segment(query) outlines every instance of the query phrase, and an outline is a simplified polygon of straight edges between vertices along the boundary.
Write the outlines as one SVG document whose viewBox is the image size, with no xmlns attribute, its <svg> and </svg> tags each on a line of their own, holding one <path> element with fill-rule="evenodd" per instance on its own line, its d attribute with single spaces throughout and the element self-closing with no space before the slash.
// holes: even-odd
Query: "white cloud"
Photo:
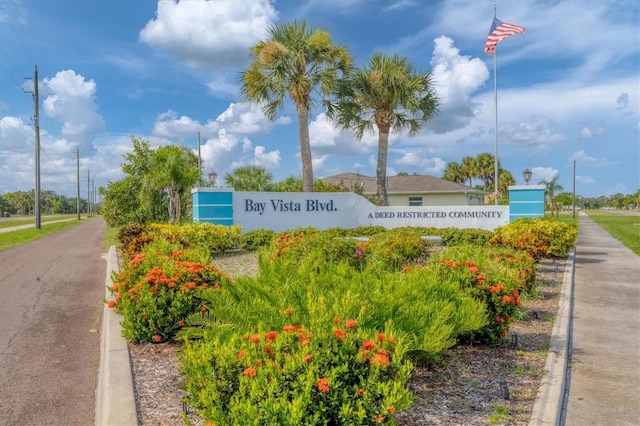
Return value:
<svg viewBox="0 0 640 426">
<path fill-rule="evenodd" d="M 224 68 L 241 66 L 249 60 L 249 47 L 266 35 L 266 31 L 277 19 L 277 13 L 269 0 L 235 1 L 187 1 L 165 0 L 158 2 L 156 18 L 148 22 L 140 32 L 140 40 L 147 44 L 159 47 L 178 57 L 184 64 L 190 67 Z"/>
<path fill-rule="evenodd" d="M 471 95 L 482 87 L 484 83 L 489 77 L 489 71 L 482 60 L 468 56 L 461 56 L 452 39 L 445 36 L 441 36 L 434 40 L 434 48 L 431 63 L 434 88 L 440 101 L 439 113 L 435 117 L 428 127 L 437 133 L 444 133 L 467 126 L 474 118 L 480 105 L 472 101 Z"/>
<path fill-rule="evenodd" d="M 569 157 L 569 161 L 571 164 L 574 160 L 575 161 L 580 164 L 593 164 L 597 162 L 597 158 L 590 156 L 586 154 L 585 150 L 580 150 L 575 152 Z"/>
<path fill-rule="evenodd" d="M 96 111 L 98 106 L 95 101 L 97 86 L 93 80 L 86 81 L 82 75 L 77 74 L 72 70 L 65 70 L 57 73 L 55 77 L 43 80 L 47 95 L 42 102 L 44 112 L 49 116 L 57 119 L 63 123 L 62 134 L 71 139 L 86 153 L 93 149 L 91 144 L 97 132 L 105 126 L 102 118 Z"/>
<path fill-rule="evenodd" d="M 267 120 L 258 107 L 252 104 L 241 103 L 231 103 L 227 109 L 216 118 L 218 125 L 225 128 L 227 132 L 241 135 L 262 134 L 266 133 L 274 127 L 274 122 Z"/>
<path fill-rule="evenodd" d="M 551 167 L 531 167 L 532 174 L 531 183 L 537 184 L 542 181 L 548 181 L 552 180 L 555 176 L 559 175 L 559 171 Z"/>
</svg>

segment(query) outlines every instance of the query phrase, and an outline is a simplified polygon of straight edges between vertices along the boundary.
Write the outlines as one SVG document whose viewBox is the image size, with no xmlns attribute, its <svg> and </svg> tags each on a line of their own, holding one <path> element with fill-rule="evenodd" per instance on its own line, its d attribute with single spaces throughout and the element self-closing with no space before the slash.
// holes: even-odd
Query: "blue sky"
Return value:
<svg viewBox="0 0 640 426">
<path fill-rule="evenodd" d="M 254 164 L 266 167 L 277 181 L 300 174 L 298 130 L 295 110 L 289 104 L 273 123 L 266 120 L 257 108 L 244 104 L 238 93 L 238 75 L 249 63 L 248 48 L 264 37 L 268 26 L 297 19 L 329 31 L 335 43 L 347 46 L 357 65 L 365 63 L 374 52 L 397 53 L 410 59 L 418 70 L 431 70 L 441 107 L 438 114 L 418 136 L 391 135 L 387 174 L 406 172 L 441 177 L 447 163 L 485 152 L 495 153 L 494 60 L 482 52 L 493 17 L 493 1 L 472 0 L 278 0 L 108 0 L 1 0 L 0 5 L 0 194 L 34 188 L 34 103 L 32 98 L 34 67 L 39 71 L 42 188 L 75 197 L 76 190 L 76 147 L 80 150 L 81 195 L 86 194 L 88 169 L 96 187 L 121 179 L 123 155 L 131 149 L 130 135 L 148 140 L 154 146 L 183 142 L 197 153 L 197 135 L 200 131 L 203 172 L 213 169 L 221 176 L 239 166 Z M 640 7 L 637 0 L 507 0 L 497 2 L 497 18 L 526 28 L 526 33 L 505 38 L 497 47 L 498 115 L 498 157 L 521 185 L 523 169 L 533 170 L 532 184 L 558 175 L 565 192 L 573 191 L 573 161 L 576 165 L 576 193 L 585 197 L 634 193 L 640 186 Z M 378 135 L 367 135 L 359 142 L 350 133 L 337 130 L 318 109 L 310 116 L 310 134 L 315 178 L 349 171 L 374 176 Z"/>
</svg>

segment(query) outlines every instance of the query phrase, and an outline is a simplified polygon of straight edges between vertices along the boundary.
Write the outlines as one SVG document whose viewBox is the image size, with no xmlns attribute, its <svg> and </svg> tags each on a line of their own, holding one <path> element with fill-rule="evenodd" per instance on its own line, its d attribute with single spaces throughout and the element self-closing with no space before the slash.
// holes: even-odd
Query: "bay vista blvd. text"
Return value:
<svg viewBox="0 0 640 426">
<path fill-rule="evenodd" d="M 313 227 L 319 229 L 326 229 L 334 227 L 352 228 L 360 226 L 375 225 L 391 228 L 407 226 L 471 228 L 492 230 L 509 222 L 509 206 L 397 206 L 387 207 L 377 206 L 355 193 L 299 193 L 243 192 L 233 192 L 233 223 L 241 225 L 244 231 L 263 228 L 280 231 L 302 227 Z"/>
</svg>

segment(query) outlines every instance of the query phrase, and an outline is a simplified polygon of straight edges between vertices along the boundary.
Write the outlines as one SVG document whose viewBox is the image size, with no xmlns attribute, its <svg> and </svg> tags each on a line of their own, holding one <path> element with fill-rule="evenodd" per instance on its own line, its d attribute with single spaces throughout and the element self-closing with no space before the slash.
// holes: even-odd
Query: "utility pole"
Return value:
<svg viewBox="0 0 640 426">
<path fill-rule="evenodd" d="M 77 220 L 80 220 L 81 216 L 80 215 L 80 178 L 79 157 L 79 147 L 77 147 L 77 176 Z"/>
<path fill-rule="evenodd" d="M 202 186 L 202 178 L 201 159 L 201 149 L 200 132 L 197 133 L 198 151 L 198 165 L 199 173 L 198 182 L 198 186 Z"/>
<path fill-rule="evenodd" d="M 87 213 L 88 217 L 91 217 L 91 187 L 90 170 L 88 170 L 87 173 Z"/>
<path fill-rule="evenodd" d="M 93 213 L 91 214 L 95 215 L 96 213 L 97 208 L 96 207 L 96 198 L 97 200 L 95 188 L 94 180 L 92 177 L 91 181 L 92 191 L 92 195 Z"/>
<path fill-rule="evenodd" d="M 573 163 L 573 211 L 572 218 L 575 219 L 576 215 L 576 186 L 575 182 L 576 174 L 576 160 L 574 160 Z"/>
<path fill-rule="evenodd" d="M 40 185 L 40 140 L 39 117 L 39 103 L 38 80 L 38 71 L 36 65 L 34 73 L 34 96 L 35 114 L 34 118 L 35 130 L 35 228 L 39 230 L 41 227 L 41 205 L 40 194 L 41 190 Z"/>
</svg>

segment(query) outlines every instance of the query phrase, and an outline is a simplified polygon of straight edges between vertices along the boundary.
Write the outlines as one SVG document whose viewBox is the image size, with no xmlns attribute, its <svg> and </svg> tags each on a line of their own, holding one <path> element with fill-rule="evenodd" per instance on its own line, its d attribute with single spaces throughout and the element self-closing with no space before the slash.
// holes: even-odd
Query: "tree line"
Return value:
<svg viewBox="0 0 640 426">
<path fill-rule="evenodd" d="M 5 212 L 11 215 L 34 215 L 35 207 L 35 189 L 29 191 L 25 191 L 9 192 L 0 196 L 0 216 L 3 216 Z M 41 211 L 46 214 L 71 214 L 77 212 L 77 197 L 67 197 L 50 190 L 43 190 L 40 194 Z M 80 199 L 80 212 L 87 212 L 88 202 L 84 199 Z"/>
</svg>

